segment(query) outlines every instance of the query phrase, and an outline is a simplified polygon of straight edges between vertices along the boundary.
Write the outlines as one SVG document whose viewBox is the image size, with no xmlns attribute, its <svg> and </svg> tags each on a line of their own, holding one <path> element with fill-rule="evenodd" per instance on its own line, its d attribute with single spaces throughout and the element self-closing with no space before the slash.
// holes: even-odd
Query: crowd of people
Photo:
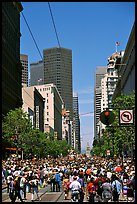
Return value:
<svg viewBox="0 0 137 204">
<path fill-rule="evenodd" d="M 35 159 L 37 158 L 23 160 L 15 158 L 9 158 L 6 160 L 2 160 L 2 183 L 7 185 L 7 192 L 11 200 L 11 202 L 15 202 L 18 196 L 21 202 L 25 201 L 27 193 L 31 193 L 32 202 L 36 194 L 38 200 L 40 200 L 39 191 L 40 188 L 44 188 L 48 185 L 50 185 L 50 190 L 53 192 L 57 192 L 64 191 L 64 199 L 68 199 L 71 191 L 71 198 L 73 195 L 73 190 L 79 190 L 79 202 L 83 202 L 85 197 L 90 202 L 95 202 L 95 199 L 98 199 L 98 202 L 107 202 L 111 200 L 118 203 L 120 194 L 125 198 L 125 200 L 131 199 L 130 202 L 135 202 L 135 162 L 130 158 L 104 158 L 95 156 L 93 157 L 88 157 L 82 154 L 78 154 L 73 158 L 69 159 L 69 157 L 62 157 L 54 158 L 50 156 L 46 158 L 40 159 Z"/>
</svg>

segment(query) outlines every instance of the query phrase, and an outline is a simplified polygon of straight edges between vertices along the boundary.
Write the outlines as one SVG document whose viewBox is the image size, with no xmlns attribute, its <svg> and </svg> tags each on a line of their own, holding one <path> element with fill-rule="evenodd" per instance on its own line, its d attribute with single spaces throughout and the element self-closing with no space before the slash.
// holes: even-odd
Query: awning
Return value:
<svg viewBox="0 0 137 204">
<path fill-rule="evenodd" d="M 13 150 L 14 151 L 18 149 L 16 148 L 4 148 L 8 150 Z"/>
</svg>

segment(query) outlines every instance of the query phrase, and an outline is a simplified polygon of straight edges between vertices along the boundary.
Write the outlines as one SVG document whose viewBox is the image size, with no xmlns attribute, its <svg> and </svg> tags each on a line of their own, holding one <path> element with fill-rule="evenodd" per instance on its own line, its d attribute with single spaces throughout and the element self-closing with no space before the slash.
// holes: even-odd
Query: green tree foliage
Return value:
<svg viewBox="0 0 137 204">
<path fill-rule="evenodd" d="M 4 118 L 2 122 L 2 142 L 5 143 L 3 142 L 10 143 L 12 147 L 13 146 L 15 145 L 14 141 L 16 140 L 17 141 L 18 139 L 18 144 L 22 144 L 23 142 L 24 137 L 22 136 L 26 133 L 31 131 L 29 130 L 32 130 L 32 125 L 30 120 L 27 114 L 28 113 L 22 112 L 24 111 L 20 108 L 16 108 L 15 110 L 11 110 Z"/>
<path fill-rule="evenodd" d="M 35 155 L 40 158 L 42 157 L 46 157 L 47 155 L 51 155 L 56 157 L 59 155 L 65 156 L 68 154 L 68 150 L 71 149 L 71 146 L 67 144 L 68 143 L 64 140 L 60 140 L 54 139 L 54 135 L 50 133 L 44 133 L 39 130 L 40 129 L 32 128 L 32 126 L 31 121 L 27 113 L 23 112 L 22 108 L 17 108 L 19 109 L 12 110 L 5 116 L 2 122 L 2 136 L 3 150 L 5 146 L 6 147 L 17 147 L 17 149 L 22 149 L 23 151 L 24 157 L 29 157 L 29 156 L 33 157 Z"/>
</svg>

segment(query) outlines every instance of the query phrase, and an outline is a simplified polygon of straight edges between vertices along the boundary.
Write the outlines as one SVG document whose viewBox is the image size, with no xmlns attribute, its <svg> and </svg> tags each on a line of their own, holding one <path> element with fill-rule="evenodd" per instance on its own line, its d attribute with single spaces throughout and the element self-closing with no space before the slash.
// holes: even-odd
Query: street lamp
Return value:
<svg viewBox="0 0 137 204">
<path fill-rule="evenodd" d="M 71 145 L 71 140 L 70 127 L 70 111 L 68 109 L 66 112 L 66 119 L 68 126 L 68 144 Z"/>
</svg>

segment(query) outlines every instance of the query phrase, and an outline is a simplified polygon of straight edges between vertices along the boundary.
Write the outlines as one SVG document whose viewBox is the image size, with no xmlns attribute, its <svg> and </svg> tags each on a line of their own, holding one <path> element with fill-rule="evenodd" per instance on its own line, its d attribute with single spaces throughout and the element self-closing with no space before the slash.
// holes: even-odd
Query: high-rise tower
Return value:
<svg viewBox="0 0 137 204">
<path fill-rule="evenodd" d="M 59 92 L 65 104 L 65 108 L 70 111 L 70 120 L 72 120 L 73 116 L 73 99 L 72 80 L 72 50 L 64 48 L 63 48 L 53 47 L 55 48 L 51 48 L 43 50 L 44 71 L 44 84 L 47 84 L 52 83 L 56 85 Z"/>
<path fill-rule="evenodd" d="M 7 114 L 10 110 L 13 110 L 22 106 L 22 91 L 21 87 L 22 67 L 20 61 L 20 35 L 21 37 L 20 30 L 20 13 L 23 9 L 22 4 L 18 2 L 2 2 L 2 114 L 3 116 Z"/>
<path fill-rule="evenodd" d="M 78 96 L 77 92 L 76 94 L 75 92 L 73 95 L 73 109 L 74 115 L 73 124 L 74 122 L 73 128 L 74 132 L 73 130 L 73 141 L 75 149 L 79 151 L 80 153 L 81 151 L 81 147 L 80 132 L 80 126 L 79 111 Z"/>
<path fill-rule="evenodd" d="M 20 59 L 22 66 L 22 86 L 28 86 L 28 55 L 20 54 Z"/>
<path fill-rule="evenodd" d="M 97 136 L 98 132 L 98 122 L 100 121 L 101 107 L 102 90 L 101 83 L 102 78 L 104 78 L 104 77 L 107 72 L 107 67 L 103 67 L 103 66 L 101 67 L 97 67 L 96 70 L 96 78 L 95 83 L 94 98 L 94 113 L 95 111 L 94 120 L 94 138 L 95 138 L 99 137 Z"/>
</svg>

